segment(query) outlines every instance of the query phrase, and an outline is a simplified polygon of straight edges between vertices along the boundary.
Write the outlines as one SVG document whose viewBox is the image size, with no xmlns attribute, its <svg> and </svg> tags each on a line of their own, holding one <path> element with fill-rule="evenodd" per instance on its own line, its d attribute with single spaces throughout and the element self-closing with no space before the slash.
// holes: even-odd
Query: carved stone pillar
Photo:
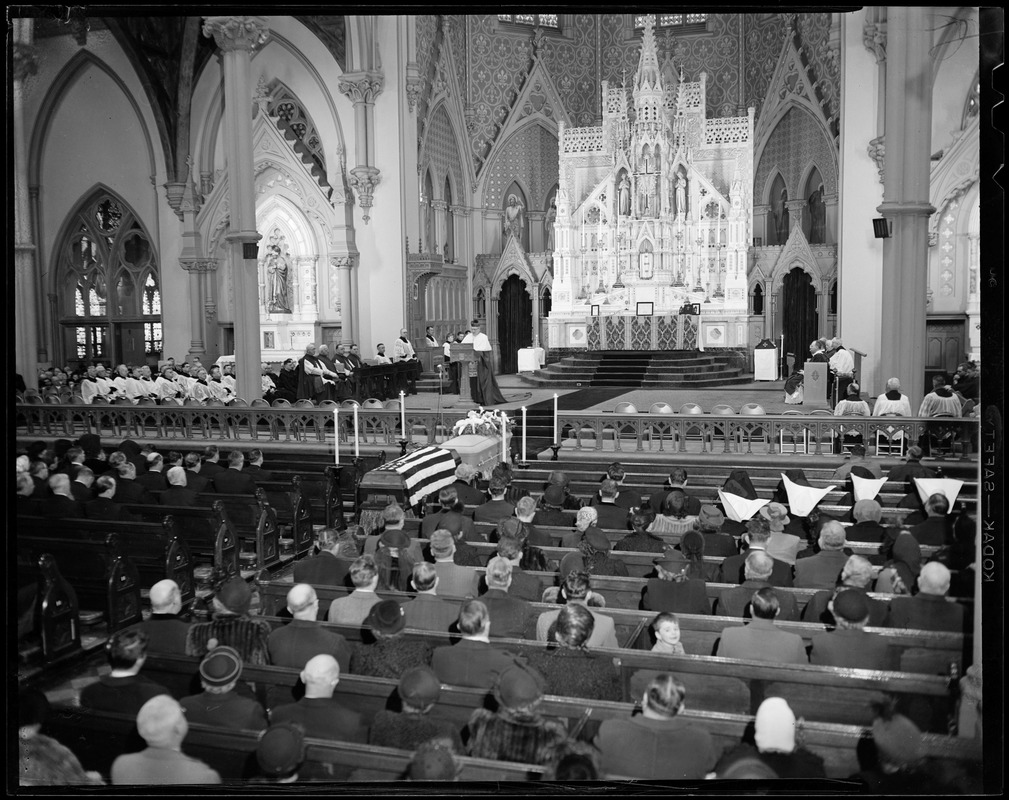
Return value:
<svg viewBox="0 0 1009 800">
<path fill-rule="evenodd" d="M 330 268 L 336 270 L 341 313 L 341 334 L 340 343 L 349 345 L 355 341 L 354 334 L 354 322 L 356 310 L 356 305 L 352 282 L 352 275 L 353 257 L 348 255 L 330 255 Z"/>
<path fill-rule="evenodd" d="M 935 210 L 929 202 L 932 99 L 932 12 L 930 8 L 890 6 L 887 10 L 887 64 L 885 110 L 885 133 L 888 140 L 901 143 L 887 155 L 884 185 L 884 202 L 876 209 L 893 223 L 892 237 L 883 241 L 881 359 L 882 374 L 899 376 L 907 387 L 913 409 L 920 402 L 925 365 L 928 219 Z"/>
<path fill-rule="evenodd" d="M 42 322 L 37 285 L 39 281 L 36 265 L 36 249 L 32 234 L 32 219 L 26 158 L 27 150 L 24 127 L 24 102 L 25 80 L 36 72 L 37 66 L 35 48 L 30 44 L 32 19 L 14 21 L 12 53 L 12 85 L 15 207 L 15 368 L 29 388 L 38 388 L 39 344 L 39 326 Z"/>
<path fill-rule="evenodd" d="M 359 204 L 364 212 L 363 218 L 366 224 L 370 219 L 370 208 L 372 207 L 374 190 L 380 180 L 380 172 L 374 165 L 374 102 L 384 87 L 384 75 L 380 72 L 371 70 L 347 73 L 339 78 L 339 90 L 353 101 L 355 111 L 356 153 L 357 166 L 350 170 L 348 181 L 354 190 Z"/>
<path fill-rule="evenodd" d="M 446 236 L 448 228 L 447 219 L 448 205 L 446 201 L 442 200 L 432 200 L 431 205 L 431 211 L 434 215 L 434 241 L 428 243 L 427 252 L 434 253 L 443 253 L 443 247 L 446 240 Z"/>
<path fill-rule="evenodd" d="M 264 18 L 248 16 L 206 17 L 202 34 L 212 37 L 222 51 L 225 95 L 224 124 L 225 159 L 228 167 L 230 210 L 230 229 L 226 236 L 234 286 L 235 351 L 238 396 L 250 401 L 261 397 L 261 352 L 258 292 L 258 241 L 261 237 L 255 229 L 255 188 L 252 137 L 251 99 L 253 95 L 250 64 L 252 51 L 267 40 L 269 34 Z"/>
<path fill-rule="evenodd" d="M 199 357 L 202 363 L 206 355 L 207 326 L 206 313 L 208 300 L 213 306 L 213 312 L 216 316 L 216 304 L 207 296 L 205 275 L 215 273 L 217 269 L 217 261 L 213 259 L 183 258 L 179 262 L 181 268 L 188 273 L 190 299 L 189 304 L 191 339 L 188 358 Z"/>
</svg>

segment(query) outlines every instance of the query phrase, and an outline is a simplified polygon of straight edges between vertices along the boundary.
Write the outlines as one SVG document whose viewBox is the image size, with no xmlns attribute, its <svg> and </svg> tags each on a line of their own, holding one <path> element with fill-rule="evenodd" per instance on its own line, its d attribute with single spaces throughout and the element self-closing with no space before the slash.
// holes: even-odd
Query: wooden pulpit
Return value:
<svg viewBox="0 0 1009 800">
<path fill-rule="evenodd" d="M 814 404 L 828 406 L 827 399 L 830 390 L 829 381 L 829 364 L 825 362 L 816 362 L 806 361 L 803 366 L 803 382 L 804 404 Z"/>
<path fill-rule="evenodd" d="M 470 369 L 476 370 L 476 362 L 479 357 L 474 351 L 473 344 L 451 343 L 450 363 L 461 363 L 459 381 L 460 398 L 457 405 L 464 407 L 475 407 L 470 386 Z"/>
</svg>

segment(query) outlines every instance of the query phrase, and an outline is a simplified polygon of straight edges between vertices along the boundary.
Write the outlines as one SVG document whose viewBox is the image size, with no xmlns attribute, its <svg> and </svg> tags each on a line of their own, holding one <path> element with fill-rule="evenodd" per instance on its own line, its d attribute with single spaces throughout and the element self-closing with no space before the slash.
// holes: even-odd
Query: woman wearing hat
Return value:
<svg viewBox="0 0 1009 800">
<path fill-rule="evenodd" d="M 720 532 L 725 519 L 723 514 L 715 505 L 703 505 L 693 525 L 694 530 L 703 535 L 704 553 L 714 557 L 726 557 L 736 555 L 738 551 L 738 546 L 734 537 L 729 534 Z"/>
<path fill-rule="evenodd" d="M 588 527 L 575 551 L 563 556 L 559 566 L 559 573 L 562 581 L 569 572 L 580 571 L 595 575 L 628 577 L 629 573 L 626 564 L 619 559 L 608 557 L 612 546 L 607 536 L 598 528 Z"/>
<path fill-rule="evenodd" d="M 412 667 L 423 665 L 430 666 L 432 658 L 432 648 L 427 642 L 407 639 L 403 633 L 406 626 L 404 612 L 401 606 L 396 600 L 389 599 L 381 601 L 372 607 L 365 621 L 365 625 L 370 628 L 374 637 L 374 644 L 358 644 L 351 658 L 350 673 L 377 677 L 399 679 L 405 671 Z"/>
<path fill-rule="evenodd" d="M 703 558 L 703 540 L 700 533 L 692 531 L 684 535 L 679 552 L 672 550 L 654 562 L 656 577 L 650 578 L 642 594 L 641 608 L 645 610 L 700 614 L 711 614 L 711 604 L 707 596 Z"/>
<path fill-rule="evenodd" d="M 803 540 L 798 536 L 785 532 L 785 526 L 790 525 L 791 519 L 784 505 L 773 502 L 759 509 L 759 513 L 768 523 L 770 530 L 770 535 L 767 545 L 767 552 L 774 558 L 794 566 L 797 555 L 803 545 Z"/>
</svg>

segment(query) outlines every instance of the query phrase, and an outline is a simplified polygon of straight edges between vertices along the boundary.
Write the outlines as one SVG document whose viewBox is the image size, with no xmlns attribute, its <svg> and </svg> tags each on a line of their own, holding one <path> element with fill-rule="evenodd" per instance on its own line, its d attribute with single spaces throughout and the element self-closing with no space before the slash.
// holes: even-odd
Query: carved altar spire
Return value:
<svg viewBox="0 0 1009 800">
<path fill-rule="evenodd" d="M 654 35 L 654 15 L 647 15 L 645 21 L 642 45 L 638 68 L 635 77 L 634 88 L 636 97 L 638 92 L 657 89 L 661 91 L 661 80 Z"/>
</svg>

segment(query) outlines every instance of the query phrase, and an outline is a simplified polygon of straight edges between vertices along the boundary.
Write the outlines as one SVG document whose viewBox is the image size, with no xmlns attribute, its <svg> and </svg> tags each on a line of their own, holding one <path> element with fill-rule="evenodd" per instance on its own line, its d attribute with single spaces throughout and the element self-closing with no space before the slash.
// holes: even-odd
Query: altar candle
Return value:
<svg viewBox="0 0 1009 800">
<path fill-rule="evenodd" d="M 502 462 L 506 463 L 508 462 L 507 453 L 507 417 L 503 410 L 500 414 L 501 421 L 502 443 L 501 458 Z"/>
<path fill-rule="evenodd" d="M 355 458 L 359 458 L 359 446 L 360 442 L 359 437 L 359 422 L 358 418 L 359 408 L 356 403 L 353 407 L 353 417 L 354 429 L 355 445 L 354 452 Z"/>
<path fill-rule="evenodd" d="M 406 423 L 405 412 L 405 392 L 401 391 L 400 393 L 401 413 L 401 425 L 402 435 L 403 439 L 407 439 Z"/>
<path fill-rule="evenodd" d="M 526 460 L 527 446 L 527 411 L 526 407 L 521 407 L 522 417 L 522 442 L 520 458 L 523 462 Z"/>
<path fill-rule="evenodd" d="M 339 434 L 338 407 L 334 407 L 333 411 L 334 417 L 334 445 L 335 465 L 339 467 Z"/>
<path fill-rule="evenodd" d="M 553 397 L 554 424 L 553 439 L 555 443 L 559 441 L 559 430 L 558 407 L 558 394 L 555 393 Z"/>
</svg>

